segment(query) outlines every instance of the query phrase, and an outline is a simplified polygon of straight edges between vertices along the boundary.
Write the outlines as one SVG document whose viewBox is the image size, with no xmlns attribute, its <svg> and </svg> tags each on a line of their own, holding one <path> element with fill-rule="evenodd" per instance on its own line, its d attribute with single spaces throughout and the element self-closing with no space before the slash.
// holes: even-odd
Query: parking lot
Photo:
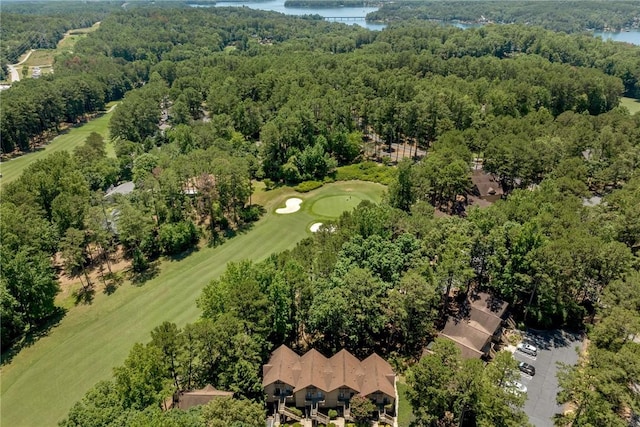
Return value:
<svg viewBox="0 0 640 427">
<path fill-rule="evenodd" d="M 533 425 L 537 427 L 553 427 L 553 416 L 561 411 L 562 407 L 556 404 L 556 396 L 558 389 L 558 381 L 556 375 L 558 369 L 557 362 L 568 364 L 575 364 L 578 358 L 578 352 L 575 350 L 583 344 L 581 334 L 561 330 L 543 331 L 528 330 L 525 335 L 524 341 L 534 345 L 538 349 L 536 358 L 518 351 L 513 354 L 518 361 L 529 363 L 535 367 L 537 373 L 532 377 L 522 373 L 522 383 L 528 387 L 527 398 L 524 409 Z"/>
</svg>

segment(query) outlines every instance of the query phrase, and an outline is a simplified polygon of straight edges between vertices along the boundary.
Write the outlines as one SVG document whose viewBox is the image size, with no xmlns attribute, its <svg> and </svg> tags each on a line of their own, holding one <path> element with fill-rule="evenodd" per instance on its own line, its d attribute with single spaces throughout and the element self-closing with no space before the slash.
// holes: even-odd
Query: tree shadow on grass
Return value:
<svg viewBox="0 0 640 427">
<path fill-rule="evenodd" d="M 224 243 L 228 240 L 233 238 L 239 235 L 244 234 L 252 230 L 259 218 L 250 222 L 246 222 L 238 224 L 236 228 L 228 228 L 221 230 L 217 230 L 214 234 L 209 237 L 207 244 L 208 247 L 216 247 Z M 264 212 L 264 208 L 260 207 Z"/>
<path fill-rule="evenodd" d="M 181 261 L 183 260 L 192 254 L 199 251 L 199 249 L 196 245 L 184 251 L 177 254 L 169 255 L 168 258 L 172 261 Z"/>
<path fill-rule="evenodd" d="M 242 214 L 241 219 L 235 228 L 230 228 L 226 229 L 222 232 L 223 236 L 227 239 L 232 238 L 240 234 L 244 234 L 252 230 L 257 222 L 266 212 L 265 208 L 260 205 L 251 205 L 244 209 L 247 214 Z"/>
<path fill-rule="evenodd" d="M 44 320 L 42 324 L 33 328 L 26 334 L 22 340 L 16 343 L 11 347 L 0 355 L 0 365 L 4 365 L 10 363 L 12 360 L 21 350 L 29 347 L 39 340 L 40 338 L 48 335 L 51 329 L 57 326 L 66 314 L 67 310 L 60 307 L 55 307 L 54 313 Z"/>
<path fill-rule="evenodd" d="M 254 223 L 247 223 L 245 224 L 240 225 L 235 229 L 228 229 L 223 232 L 223 235 L 224 239 L 230 239 L 239 235 L 244 234 L 252 230 L 254 226 Z"/>
<path fill-rule="evenodd" d="M 95 289 L 93 285 L 87 287 L 83 286 L 73 292 L 74 301 L 75 305 L 83 304 L 90 305 L 93 301 L 95 294 Z"/>
<path fill-rule="evenodd" d="M 110 295 L 114 293 L 117 289 L 119 287 L 124 283 L 124 277 L 117 273 L 110 273 L 105 275 L 105 279 L 106 283 L 103 291 L 106 295 Z"/>
<path fill-rule="evenodd" d="M 136 272 L 131 269 L 127 271 L 127 276 L 128 278 L 134 286 L 141 286 L 158 275 L 160 270 L 159 267 L 159 263 L 156 261 L 149 263 L 148 268 L 143 271 Z"/>
</svg>

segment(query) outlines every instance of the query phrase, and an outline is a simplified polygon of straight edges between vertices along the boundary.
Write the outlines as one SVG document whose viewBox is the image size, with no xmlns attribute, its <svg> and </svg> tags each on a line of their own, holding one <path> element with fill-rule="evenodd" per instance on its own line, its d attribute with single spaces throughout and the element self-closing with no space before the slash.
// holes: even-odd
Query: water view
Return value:
<svg viewBox="0 0 640 427">
<path fill-rule="evenodd" d="M 316 7 L 285 7 L 285 0 L 266 0 L 262 1 L 220 1 L 215 4 L 215 7 L 247 7 L 260 10 L 271 11 L 277 12 L 289 15 L 319 15 L 325 17 L 327 20 L 359 25 L 366 28 L 379 31 L 385 28 L 387 24 L 374 23 L 370 23 L 365 20 L 367 14 L 377 11 L 378 7 L 332 7 L 328 8 Z M 598 31 L 594 32 L 594 36 L 612 40 L 640 45 L 640 30 L 620 32 L 604 32 Z M 455 23 L 451 24 L 461 28 L 469 28 L 478 26 L 482 24 L 467 24 Z M 198 7 L 207 7 L 209 6 L 192 5 Z"/>
<path fill-rule="evenodd" d="M 602 32 L 598 31 L 594 32 L 595 37 L 600 37 L 604 40 L 611 40 L 615 41 L 631 43 L 631 44 L 640 45 L 640 30 L 633 30 L 635 31 L 613 32 Z"/>
<path fill-rule="evenodd" d="M 214 7 L 247 7 L 260 10 L 273 11 L 289 15 L 319 15 L 324 17 L 330 21 L 342 22 L 346 24 L 355 24 L 373 30 L 381 30 L 385 28 L 386 24 L 367 23 L 365 19 L 367 14 L 378 10 L 378 7 L 332 7 L 328 8 L 314 7 L 284 7 L 285 0 L 267 0 L 263 1 L 221 1 L 216 3 Z"/>
</svg>

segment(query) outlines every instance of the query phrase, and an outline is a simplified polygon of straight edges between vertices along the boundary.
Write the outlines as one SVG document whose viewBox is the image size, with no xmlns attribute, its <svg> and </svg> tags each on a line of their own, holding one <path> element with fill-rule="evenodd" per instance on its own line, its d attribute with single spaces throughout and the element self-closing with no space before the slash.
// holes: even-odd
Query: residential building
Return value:
<svg viewBox="0 0 640 427">
<path fill-rule="evenodd" d="M 494 202 L 500 199 L 504 194 L 500 182 L 496 179 L 494 175 L 487 173 L 481 168 L 473 171 L 471 179 L 473 186 L 473 194 L 481 198 L 490 202 Z"/>
<path fill-rule="evenodd" d="M 205 405 L 215 398 L 226 397 L 232 397 L 235 393 L 228 391 L 216 390 L 212 385 L 207 384 L 204 388 L 185 392 L 183 391 L 176 393 L 165 402 L 164 407 L 165 409 L 178 408 L 184 410 L 186 410 L 194 406 Z"/>
<path fill-rule="evenodd" d="M 344 349 L 328 359 L 314 348 L 301 356 L 283 344 L 273 352 L 267 364 L 263 366 L 263 385 L 267 398 L 267 402 L 276 414 L 290 415 L 286 407 L 295 407 L 304 410 L 306 414 L 312 417 L 321 410 L 335 409 L 349 419 L 349 402 L 354 395 L 363 395 L 376 404 L 381 417 L 395 414 L 395 375 L 391 366 L 382 358 L 375 353 L 361 361 Z"/>
<path fill-rule="evenodd" d="M 477 358 L 488 357 L 491 353 L 493 342 L 498 342 L 502 333 L 502 325 L 508 305 L 505 301 L 498 299 L 487 293 L 470 293 L 464 301 L 458 305 L 458 310 L 449 317 L 444 328 L 440 333 L 439 336 L 452 340 L 460 349 L 463 358 Z"/>
</svg>

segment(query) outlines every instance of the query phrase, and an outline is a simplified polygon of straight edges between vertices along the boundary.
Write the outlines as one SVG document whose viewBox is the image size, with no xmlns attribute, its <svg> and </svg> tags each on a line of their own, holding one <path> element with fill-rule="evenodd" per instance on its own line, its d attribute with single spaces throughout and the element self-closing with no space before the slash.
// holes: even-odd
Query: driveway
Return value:
<svg viewBox="0 0 640 427">
<path fill-rule="evenodd" d="M 30 56 L 35 50 L 31 49 L 23 59 L 19 62 L 15 64 L 11 65 L 7 65 L 8 68 L 11 76 L 11 81 L 12 83 L 20 80 L 20 74 L 18 70 L 18 67 L 22 65 L 25 61 L 27 61 Z"/>
<path fill-rule="evenodd" d="M 582 344 L 582 334 L 559 330 L 543 331 L 527 330 L 523 341 L 533 344 L 538 348 L 537 357 L 532 357 L 519 351 L 513 354 L 518 361 L 526 362 L 534 366 L 536 370 L 536 375 L 532 377 L 522 373 L 522 383 L 528 387 L 527 398 L 524 409 L 528 416 L 531 423 L 536 427 L 553 427 L 553 416 L 562 411 L 562 406 L 556 405 L 556 395 L 558 391 L 558 381 L 556 375 L 558 369 L 557 362 L 574 365 L 578 359 L 576 348 L 580 348 Z"/>
</svg>

